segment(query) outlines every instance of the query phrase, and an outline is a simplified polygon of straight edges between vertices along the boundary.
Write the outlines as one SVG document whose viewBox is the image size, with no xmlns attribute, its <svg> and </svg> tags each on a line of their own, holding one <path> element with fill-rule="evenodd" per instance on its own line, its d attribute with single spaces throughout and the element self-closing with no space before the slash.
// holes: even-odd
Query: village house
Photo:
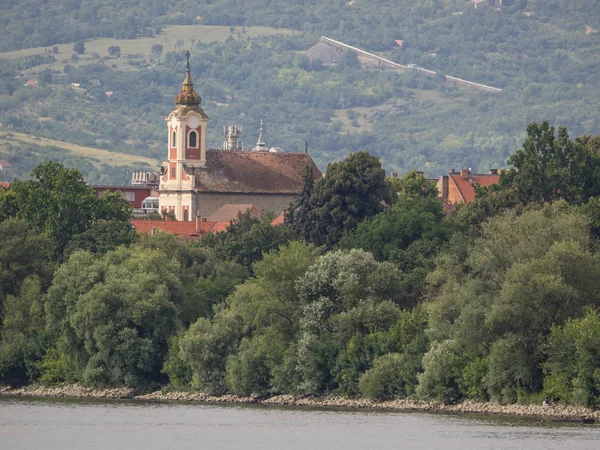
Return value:
<svg viewBox="0 0 600 450">
<path fill-rule="evenodd" d="M 461 203 L 470 203 L 475 197 L 475 185 L 479 185 L 483 187 L 499 183 L 500 176 L 497 169 L 492 169 L 486 174 L 475 174 L 471 173 L 470 169 L 462 169 L 458 172 L 450 168 L 450 172 L 446 175 L 441 176 L 437 182 L 437 186 L 440 196 L 448 207 Z"/>
<path fill-rule="evenodd" d="M 96 185 L 92 186 L 98 198 L 101 198 L 107 192 L 120 192 L 132 208 L 137 209 L 141 209 L 143 200 L 152 195 L 153 191 L 152 187 L 148 185 L 130 186 L 114 186 Z"/>
<path fill-rule="evenodd" d="M 10 168 L 11 166 L 11 164 L 6 160 L 0 160 L 0 172 Z"/>
<path fill-rule="evenodd" d="M 185 222 L 181 221 L 149 220 L 132 220 L 132 224 L 137 232 L 152 235 L 159 231 L 165 232 L 179 236 L 183 238 L 187 238 L 194 239 L 206 234 L 213 234 L 219 232 L 225 232 L 230 224 L 230 222 L 212 222 L 200 217 L 196 217 L 195 221 L 189 221 Z"/>
</svg>

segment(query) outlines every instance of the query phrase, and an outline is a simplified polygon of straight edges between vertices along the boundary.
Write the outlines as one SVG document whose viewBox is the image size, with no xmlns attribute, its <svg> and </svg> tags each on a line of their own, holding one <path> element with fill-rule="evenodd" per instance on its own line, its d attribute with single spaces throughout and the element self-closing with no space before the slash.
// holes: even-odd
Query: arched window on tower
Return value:
<svg viewBox="0 0 600 450">
<path fill-rule="evenodd" d="M 189 221 L 189 216 L 188 211 L 186 208 L 183 212 L 183 221 Z"/>
<path fill-rule="evenodd" d="M 176 169 L 177 168 L 173 167 L 171 169 L 171 179 L 175 179 L 176 177 Z"/>
<path fill-rule="evenodd" d="M 174 131 L 172 132 L 171 141 L 171 146 L 172 148 L 176 147 L 176 132 Z"/>
<path fill-rule="evenodd" d="M 198 144 L 198 136 L 196 131 L 191 131 L 189 134 L 189 147 L 192 148 L 197 148 Z"/>
</svg>

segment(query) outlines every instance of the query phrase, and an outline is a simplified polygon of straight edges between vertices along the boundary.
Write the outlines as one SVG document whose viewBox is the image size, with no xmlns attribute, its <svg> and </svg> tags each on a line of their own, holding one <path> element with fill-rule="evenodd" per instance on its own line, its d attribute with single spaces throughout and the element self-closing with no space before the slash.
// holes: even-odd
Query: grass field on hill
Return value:
<svg viewBox="0 0 600 450">
<path fill-rule="evenodd" d="M 13 132 L 0 132 L 0 150 L 4 148 L 7 144 L 18 145 L 24 143 L 33 144 L 39 147 L 54 147 L 66 150 L 76 156 L 81 157 L 88 158 L 93 165 L 97 167 L 102 164 L 106 164 L 112 166 L 134 166 L 147 165 L 153 168 L 158 168 L 158 161 L 141 156 L 117 153 L 107 150 L 98 149 L 55 140 L 31 136 L 23 133 Z"/>
<path fill-rule="evenodd" d="M 231 37 L 235 39 L 252 38 L 261 36 L 290 35 L 295 32 L 291 30 L 257 26 L 252 27 L 204 26 L 196 25 L 173 25 L 164 27 L 160 35 L 152 37 L 142 37 L 135 39 L 122 39 L 104 38 L 85 40 L 85 53 L 79 56 L 78 64 L 84 65 L 93 62 L 97 62 L 100 57 L 110 59 L 106 64 L 116 65 L 115 69 L 132 69 L 128 64 L 128 57 L 146 58 L 151 56 L 151 47 L 156 44 L 163 45 L 163 52 L 171 51 L 193 47 L 197 43 L 222 42 Z M 66 64 L 73 64 L 71 57 L 74 43 L 57 44 L 58 52 L 55 63 L 36 67 L 36 72 L 43 68 L 60 69 Z M 39 54 L 46 54 L 49 47 L 37 47 L 15 51 L 0 53 L 0 59 L 16 59 Z M 121 56 L 117 58 L 111 57 L 107 49 L 111 46 L 117 46 L 121 48 Z M 99 57 L 92 57 L 96 53 Z"/>
</svg>

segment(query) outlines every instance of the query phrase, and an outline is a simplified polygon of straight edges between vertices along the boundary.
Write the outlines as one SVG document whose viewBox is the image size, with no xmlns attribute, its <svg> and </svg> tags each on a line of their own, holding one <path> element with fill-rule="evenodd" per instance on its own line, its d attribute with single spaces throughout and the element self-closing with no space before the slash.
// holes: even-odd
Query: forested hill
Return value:
<svg viewBox="0 0 600 450">
<path fill-rule="evenodd" d="M 245 127 L 245 143 L 251 145 L 261 117 L 267 122 L 269 143 L 287 150 L 301 150 L 307 140 L 320 167 L 363 148 L 379 156 L 386 167 L 402 173 L 417 168 L 433 177 L 456 165 L 481 170 L 505 164 L 507 155 L 521 144 L 527 123 L 545 120 L 568 127 L 573 136 L 600 133 L 600 9 L 596 0 L 504 0 L 500 10 L 475 5 L 469 0 L 328 1 L 306 0 L 261 2 L 257 0 L 165 0 L 81 1 L 52 0 L 4 4 L 0 21 L 0 122 L 7 128 L 60 141 L 159 158 L 164 157 L 162 118 L 172 106 L 171 98 L 181 84 L 184 49 L 192 47 L 192 72 L 211 118 L 210 145 L 220 146 L 222 125 L 238 122 Z M 414 64 L 440 73 L 435 80 L 363 67 L 348 55 L 333 69 L 309 62 L 303 53 L 324 35 L 406 64 Z M 500 95 L 455 90 L 443 84 L 443 73 L 504 89 Z M 16 75 L 36 76 L 43 82 L 34 89 L 26 86 Z M 0 158 L 15 159 L 16 148 L 0 143 Z M 90 94 L 81 99 L 81 94 L 67 87 L 68 83 L 78 83 Z M 85 41 L 85 52 L 71 56 L 76 41 Z M 120 52 L 108 53 L 108 47 L 118 47 Z M 85 85 L 99 79 L 100 85 Z"/>
<path fill-rule="evenodd" d="M 260 0 L 133 0 L 112 1 L 96 0 L 48 0 L 42 3 L 31 0 L 17 2 L 3 2 L 0 23 L 4 33 L 0 47 L 2 51 L 72 42 L 97 37 L 135 38 L 146 30 L 170 24 L 244 26 L 259 25 L 293 29 L 316 34 L 333 34 L 354 44 L 361 44 L 372 50 L 386 50 L 390 48 L 390 39 L 410 38 L 411 44 L 422 50 L 427 47 L 445 46 L 449 49 L 459 41 L 470 42 L 492 41 L 499 45 L 526 34 L 531 27 L 535 31 L 545 27 L 539 24 L 546 24 L 554 28 L 558 42 L 565 31 L 582 31 L 585 23 L 594 28 L 600 17 L 600 10 L 596 0 L 503 0 L 502 18 L 485 21 L 473 20 L 473 13 L 458 22 L 449 22 L 441 27 L 431 24 L 452 14 L 468 12 L 472 7 L 472 0 L 398 0 L 391 2 L 384 0 L 304 0 L 298 1 L 272 0 L 267 3 Z M 521 43 L 527 47 L 531 44 L 554 47 L 553 40 L 543 43 L 544 36 Z M 524 12 L 533 14 L 538 19 L 523 25 L 518 16 Z M 429 25 L 433 32 L 425 32 Z"/>
</svg>

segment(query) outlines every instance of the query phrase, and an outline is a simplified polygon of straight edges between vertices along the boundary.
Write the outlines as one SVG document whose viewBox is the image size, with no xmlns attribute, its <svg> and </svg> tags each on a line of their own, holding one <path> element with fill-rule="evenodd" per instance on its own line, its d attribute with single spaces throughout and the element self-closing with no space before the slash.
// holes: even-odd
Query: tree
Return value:
<svg viewBox="0 0 600 450">
<path fill-rule="evenodd" d="M 560 400 L 593 407 L 597 407 L 600 403 L 600 372 L 597 364 L 600 359 L 600 317 L 597 310 L 589 309 L 585 317 L 570 320 L 562 326 L 553 326 L 545 351 L 549 357 L 544 364 L 545 377 L 544 382 L 544 391 L 555 400 Z"/>
<path fill-rule="evenodd" d="M 94 223 L 85 231 L 74 236 L 69 242 L 65 250 L 65 254 L 67 257 L 74 251 L 78 249 L 85 250 L 95 253 L 106 253 L 109 251 L 114 250 L 121 245 L 128 245 L 137 241 L 139 236 L 134 227 L 128 221 L 114 220 L 102 220 Z"/>
<path fill-rule="evenodd" d="M 212 317 L 215 312 L 212 308 L 225 300 L 243 280 L 248 277 L 248 269 L 232 261 L 226 261 L 217 256 L 216 252 L 210 248 L 204 247 L 201 242 L 186 242 L 171 234 L 165 233 L 158 233 L 152 236 L 144 235 L 140 237 L 138 245 L 149 250 L 158 250 L 180 262 L 181 266 L 179 276 L 183 284 L 185 294 L 182 299 L 179 308 L 179 318 L 185 328 L 201 317 Z"/>
<path fill-rule="evenodd" d="M 385 400 L 389 400 L 406 395 L 402 388 L 403 382 L 402 375 L 403 364 L 402 355 L 395 353 L 389 353 L 376 358 L 373 362 L 373 367 L 361 375 L 359 382 L 360 391 L 363 396 L 380 401 Z"/>
<path fill-rule="evenodd" d="M 242 336 L 239 316 L 224 311 L 212 321 L 205 318 L 200 318 L 183 334 L 178 343 L 179 347 L 179 357 L 191 370 L 192 387 L 210 393 L 220 394 L 226 392 L 225 383 L 225 375 L 227 358 L 238 345 Z M 173 379 L 170 373 L 167 374 Z"/>
<path fill-rule="evenodd" d="M 414 394 L 418 383 L 417 376 L 422 370 L 422 359 L 428 348 L 428 341 L 426 333 L 427 314 L 424 308 L 416 307 L 411 311 L 401 310 L 397 312 L 397 320 L 388 328 L 380 325 L 380 330 L 373 330 L 365 337 L 363 347 L 370 348 L 370 353 L 362 352 L 369 356 L 365 359 L 369 368 L 361 374 L 358 383 L 360 391 L 363 396 L 382 400 L 398 397 L 406 397 Z M 361 354 L 354 349 L 360 331 L 364 333 L 365 325 L 361 324 L 354 332 L 355 333 L 346 346 L 348 354 Z M 371 315 L 365 315 L 363 324 L 373 323 Z"/>
<path fill-rule="evenodd" d="M 363 220 L 354 231 L 345 235 L 340 242 L 341 248 L 359 248 L 372 253 L 378 261 L 391 261 L 403 272 L 401 292 L 406 306 L 416 304 L 421 296 L 425 283 L 425 277 L 434 267 L 434 258 L 442 247 L 460 228 L 446 219 L 441 200 L 422 190 L 419 182 L 412 193 L 410 188 L 400 191 L 395 203 L 376 216 Z"/>
<path fill-rule="evenodd" d="M 180 340 L 180 355 L 183 362 L 191 367 L 194 387 L 221 392 L 226 388 L 232 392 L 246 395 L 252 393 L 265 393 L 274 380 L 284 359 L 284 355 L 299 327 L 298 320 L 301 306 L 294 283 L 314 261 L 317 255 L 315 248 L 295 240 L 276 251 L 266 254 L 263 260 L 255 263 L 253 269 L 257 278 L 247 280 L 243 285 L 238 286 L 226 302 L 227 307 L 219 311 L 212 322 L 201 317 Z M 279 388 L 288 387 L 279 381 Z"/>
<path fill-rule="evenodd" d="M 303 236 L 310 236 L 309 241 L 317 245 L 324 245 L 328 248 L 332 248 L 341 238 L 344 233 L 355 229 L 359 222 L 365 218 L 373 216 L 383 209 L 383 202 L 389 201 L 389 191 L 385 181 L 385 172 L 377 158 L 371 156 L 366 152 L 358 152 L 349 156 L 342 162 L 330 164 L 327 169 L 326 176 L 316 182 L 311 194 L 307 205 L 302 205 L 302 210 L 296 209 L 292 217 L 291 227 L 300 231 Z M 303 210 L 308 207 L 308 211 Z"/>
<path fill-rule="evenodd" d="M 302 190 L 296 200 L 291 204 L 289 209 L 285 213 L 285 222 L 288 223 L 292 231 L 298 236 L 308 242 L 312 241 L 311 237 L 313 225 L 313 221 L 311 201 L 315 183 L 312 165 L 309 165 L 303 179 L 303 185 Z"/>
<path fill-rule="evenodd" d="M 34 380 L 37 374 L 36 365 L 44 351 L 46 337 L 44 331 L 44 310 L 42 302 L 42 295 L 40 283 L 37 277 L 33 276 L 26 279 L 18 296 L 9 295 L 2 308 L 3 320 L 2 328 L 0 328 L 0 379 L 2 383 L 7 383 L 11 385 L 19 385 L 28 383 Z"/>
<path fill-rule="evenodd" d="M 85 184 L 80 171 L 68 169 L 60 163 L 48 162 L 36 167 L 32 173 L 33 180 L 14 182 L 8 192 L 0 197 L 0 217 L 16 217 L 24 220 L 37 232 L 51 239 L 55 247 L 55 254 L 59 259 L 72 238 L 76 235 L 86 232 L 94 224 L 102 220 L 128 222 L 130 217 L 130 208 L 119 193 L 105 195 L 102 199 L 97 198 L 92 188 Z"/>
<path fill-rule="evenodd" d="M 53 74 L 51 69 L 45 69 L 41 71 L 39 79 L 40 84 L 44 85 L 44 86 L 52 82 L 53 78 Z"/>
<path fill-rule="evenodd" d="M 285 349 L 285 342 L 276 334 L 266 333 L 250 339 L 246 338 L 242 340 L 235 355 L 230 356 L 227 361 L 226 384 L 230 392 L 239 395 L 263 395 L 269 393 L 271 388 L 271 371 L 281 362 Z"/>
<path fill-rule="evenodd" d="M 109 46 L 107 49 L 108 52 L 110 56 L 117 57 L 119 57 L 121 52 L 121 48 L 118 46 Z"/>
<path fill-rule="evenodd" d="M 522 204 L 519 198 L 519 194 L 516 189 L 510 188 L 506 189 L 496 184 L 488 187 L 475 186 L 475 197 L 472 202 L 457 204 L 451 212 L 452 217 L 469 228 L 472 232 L 480 233 L 482 224 L 489 219 L 506 213 L 511 210 L 516 211 L 522 211 L 526 206 Z"/>
<path fill-rule="evenodd" d="M 543 386 L 544 343 L 553 326 L 560 326 L 571 318 L 581 317 L 588 306 L 600 305 L 600 290 L 594 281 L 600 274 L 600 263 L 590 250 L 589 222 L 586 216 L 563 203 L 557 203 L 520 214 L 511 212 L 482 224 L 482 236 L 456 254 L 454 250 L 439 258 L 437 268 L 430 276 L 432 301 L 428 304 L 429 318 L 429 335 L 440 347 L 432 353 L 430 364 L 424 364 L 423 380 L 428 383 L 421 391 L 433 397 L 444 396 L 453 401 L 462 396 L 488 397 L 495 401 L 515 402 L 522 393 L 539 392 Z M 436 354 L 443 348 L 457 356 L 452 358 Z M 450 389 L 442 396 L 436 385 Z M 446 367 L 443 359 L 447 360 L 451 367 Z"/>
<path fill-rule="evenodd" d="M 52 286 L 46 298 L 48 329 L 52 334 L 59 354 L 65 355 L 76 376 L 77 380 L 91 386 L 105 385 L 116 386 L 126 385 L 134 387 L 151 386 L 162 381 L 161 369 L 167 352 L 169 339 L 178 329 L 179 323 L 177 315 L 184 294 L 179 275 L 180 267 L 176 259 L 170 259 L 162 252 L 157 250 L 151 251 L 137 247 L 129 248 L 122 247 L 98 258 L 84 251 L 75 252 L 57 272 Z"/>
<path fill-rule="evenodd" d="M 481 232 L 481 225 L 490 218 L 501 215 L 511 209 L 519 212 L 559 200 L 577 204 L 584 203 L 600 195 L 600 139 L 588 136 L 584 136 L 571 141 L 564 127 L 559 128 L 558 136 L 547 121 L 541 124 L 533 123 L 527 127 L 527 137 L 522 148 L 511 155 L 508 162 L 514 165 L 514 170 L 503 170 L 500 174 L 500 183 L 485 187 L 475 186 L 476 195 L 472 203 L 459 205 L 452 212 L 452 216 L 467 225 L 476 233 Z"/>
<path fill-rule="evenodd" d="M 274 215 L 265 213 L 260 219 L 251 216 L 249 211 L 243 213 L 239 213 L 237 218 L 231 222 L 226 232 L 222 232 L 215 235 L 205 235 L 202 240 L 203 245 L 214 249 L 217 255 L 222 259 L 232 261 L 251 269 L 253 263 L 262 259 L 264 253 L 274 250 L 292 240 L 293 234 L 287 225 L 271 226 Z"/>
<path fill-rule="evenodd" d="M 560 127 L 556 136 L 554 128 L 546 121 L 541 124 L 533 123 L 527 127 L 527 137 L 522 147 L 510 156 L 508 162 L 514 166 L 515 170 L 506 171 L 501 174 L 500 185 L 508 189 L 516 189 L 520 200 L 524 203 L 535 202 L 541 204 L 562 199 L 572 203 L 580 203 L 600 193 L 600 180 L 598 175 L 600 164 L 600 154 L 591 151 L 589 141 L 585 140 L 570 141 L 566 127 Z"/>
<path fill-rule="evenodd" d="M 447 340 L 446 341 L 433 343 L 430 349 L 423 357 L 423 373 L 419 374 L 419 384 L 416 392 L 418 396 L 422 398 L 433 399 L 447 403 L 455 403 L 461 398 L 460 385 L 459 384 L 464 363 L 461 357 L 460 350 L 455 341 Z"/>
<path fill-rule="evenodd" d="M 73 51 L 78 54 L 82 54 L 85 53 L 85 45 L 83 41 L 79 41 L 75 43 L 73 47 Z"/>
<path fill-rule="evenodd" d="M 425 198 L 437 198 L 439 193 L 435 183 L 427 180 L 422 172 L 411 171 L 401 178 L 390 178 L 386 179 L 391 193 L 389 201 L 394 202 L 400 199 L 407 200 L 411 200 L 422 197 Z"/>
<path fill-rule="evenodd" d="M 54 265 L 52 261 L 52 244 L 49 239 L 32 231 L 26 222 L 16 219 L 9 219 L 0 222 L 0 312 L 2 309 L 3 301 L 8 295 L 18 296 L 22 284 L 28 277 L 37 276 L 43 290 L 50 285 Z M 0 317 L 0 325 L 2 320 Z"/>
<path fill-rule="evenodd" d="M 153 44 L 151 48 L 151 53 L 159 55 L 162 54 L 163 50 L 163 45 L 161 44 Z"/>
<path fill-rule="evenodd" d="M 398 286 L 401 279 L 401 273 L 393 264 L 386 262 L 377 262 L 373 255 L 360 249 L 353 249 L 349 251 L 339 250 L 327 253 L 319 258 L 296 283 L 296 288 L 303 302 L 310 303 L 325 299 L 329 302 L 328 313 L 332 314 L 353 308 L 361 301 L 367 298 L 375 299 L 379 301 L 388 300 L 399 300 Z"/>
</svg>

